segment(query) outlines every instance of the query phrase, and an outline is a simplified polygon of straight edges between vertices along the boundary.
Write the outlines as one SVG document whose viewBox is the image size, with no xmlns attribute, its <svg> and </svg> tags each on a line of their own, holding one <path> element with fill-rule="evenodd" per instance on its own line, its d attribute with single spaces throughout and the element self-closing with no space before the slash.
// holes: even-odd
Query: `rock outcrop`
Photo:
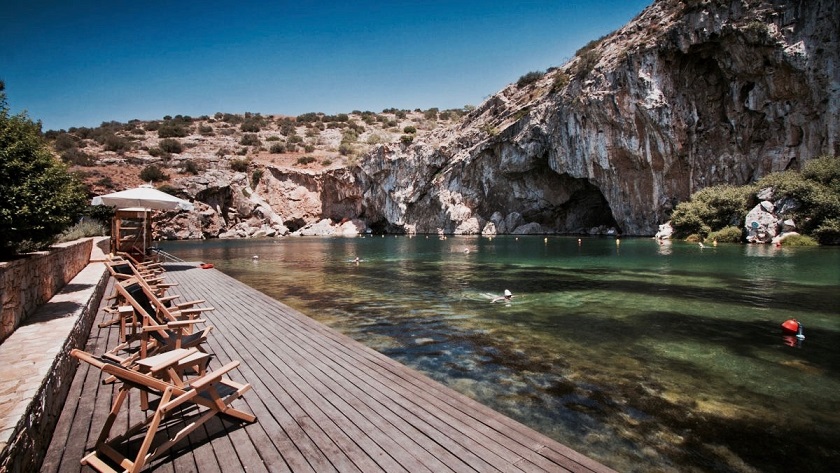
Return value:
<svg viewBox="0 0 840 473">
<path fill-rule="evenodd" d="M 391 231 L 465 233 L 481 233 L 491 221 L 496 233 L 504 233 L 491 216 L 519 213 L 527 224 L 539 224 L 543 232 L 575 233 L 617 227 L 624 234 L 653 235 L 678 202 L 685 200 L 696 190 L 712 184 L 745 184 L 776 170 L 796 169 L 813 156 L 840 153 L 840 27 L 840 10 L 833 1 L 818 0 L 806 2 L 776 1 L 689 2 L 657 1 L 633 21 L 581 53 L 571 62 L 526 86 L 511 85 L 474 110 L 460 127 L 437 131 L 409 146 L 382 145 L 362 161 L 360 180 L 364 186 L 364 214 L 371 225 Z"/>
<path fill-rule="evenodd" d="M 358 165 L 317 172 L 267 165 L 258 184 L 249 183 L 247 174 L 215 170 L 177 182 L 185 194 L 201 204 L 196 215 L 176 217 L 171 229 L 158 232 L 163 237 L 227 237 L 344 232 L 338 228 L 349 220 L 360 231 L 460 234 L 513 234 L 562 233 L 654 235 L 676 205 L 701 188 L 717 184 L 744 185 L 774 171 L 800 168 L 809 158 L 840 153 L 840 8 L 831 0 L 772 0 L 692 1 L 658 0 L 623 28 L 584 47 L 569 63 L 508 87 L 488 99 L 457 124 L 420 134 L 412 140 L 379 145 L 358 159 Z"/>
</svg>

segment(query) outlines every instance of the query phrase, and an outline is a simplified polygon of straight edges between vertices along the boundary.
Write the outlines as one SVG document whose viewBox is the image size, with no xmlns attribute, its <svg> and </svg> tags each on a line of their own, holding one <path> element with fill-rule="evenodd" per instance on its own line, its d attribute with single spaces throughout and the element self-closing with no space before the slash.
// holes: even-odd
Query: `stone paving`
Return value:
<svg viewBox="0 0 840 473">
<path fill-rule="evenodd" d="M 45 401 L 59 387 L 69 383 L 73 378 L 62 380 L 62 359 L 67 358 L 68 343 L 73 343 L 74 333 L 78 332 L 80 325 L 90 326 L 81 319 L 94 317 L 89 312 L 97 310 L 99 299 L 108 280 L 101 245 L 95 243 L 89 264 L 58 293 L 44 305 L 0 345 L 0 470 L 18 461 L 18 459 L 5 457 L 19 455 L 31 456 L 32 452 L 20 453 L 16 444 L 31 444 L 31 440 L 21 439 L 21 435 L 31 435 L 27 431 L 42 421 L 42 414 L 51 410 Z"/>
</svg>

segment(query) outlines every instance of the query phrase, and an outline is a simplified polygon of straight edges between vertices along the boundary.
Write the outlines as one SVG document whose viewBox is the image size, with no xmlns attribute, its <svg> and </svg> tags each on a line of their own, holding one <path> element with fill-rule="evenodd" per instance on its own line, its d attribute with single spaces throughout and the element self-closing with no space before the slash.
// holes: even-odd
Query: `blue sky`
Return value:
<svg viewBox="0 0 840 473">
<path fill-rule="evenodd" d="M 98 125 L 104 121 L 150 120 L 178 114 L 197 116 L 218 112 L 298 115 L 307 112 L 337 113 L 358 110 L 453 108 L 478 104 L 525 73 L 563 64 L 582 45 L 625 24 L 650 4 L 651 0 L 584 0 L 578 1 L 496 0 L 292 1 L 142 0 L 0 1 L 0 79 L 6 82 L 7 99 L 13 113 L 24 111 L 33 119 L 42 121 L 44 130 Z"/>
</svg>

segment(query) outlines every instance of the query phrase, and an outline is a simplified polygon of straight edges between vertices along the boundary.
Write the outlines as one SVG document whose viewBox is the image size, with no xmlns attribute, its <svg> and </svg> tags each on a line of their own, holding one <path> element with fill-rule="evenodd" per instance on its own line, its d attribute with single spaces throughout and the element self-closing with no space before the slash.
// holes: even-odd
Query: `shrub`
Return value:
<svg viewBox="0 0 840 473">
<path fill-rule="evenodd" d="M 186 137 L 188 134 L 188 130 L 183 126 L 176 123 L 166 122 L 157 130 L 159 138 L 165 138 Z"/>
<path fill-rule="evenodd" d="M 230 162 L 230 167 L 233 171 L 240 172 L 246 172 L 250 163 L 250 159 L 232 159 Z"/>
<path fill-rule="evenodd" d="M 245 146 L 260 146 L 261 142 L 256 134 L 245 133 L 241 138 L 239 144 Z"/>
<path fill-rule="evenodd" d="M 773 187 L 774 201 L 784 196 L 796 199 L 800 204 L 799 208 L 791 210 L 785 217 L 795 219 L 798 227 L 803 234 L 816 234 L 817 228 L 822 228 L 821 235 L 828 236 L 831 232 L 830 225 L 824 226 L 825 222 L 840 216 L 840 157 L 823 157 L 807 162 L 801 174 L 791 171 L 770 174 L 761 179 L 756 185 L 757 188 Z"/>
<path fill-rule="evenodd" d="M 69 150 L 76 147 L 77 145 L 76 141 L 73 136 L 67 133 L 62 133 L 57 136 L 53 144 L 55 150 L 58 152 Z"/>
<path fill-rule="evenodd" d="M 739 243 L 743 241 L 743 231 L 740 227 L 734 226 L 729 226 L 719 230 L 711 232 L 706 238 L 707 241 L 715 241 L 723 243 Z"/>
<path fill-rule="evenodd" d="M 434 107 L 429 109 L 424 112 L 424 118 L 428 120 L 437 120 L 439 111 L 438 107 Z"/>
<path fill-rule="evenodd" d="M 834 217 L 832 218 L 828 218 L 824 220 L 817 226 L 813 232 L 814 237 L 816 237 L 821 244 L 834 245 L 840 245 L 840 217 Z"/>
<path fill-rule="evenodd" d="M 320 121 L 320 117 L 318 113 L 312 112 L 308 112 L 297 116 L 296 121 L 300 123 L 307 123 Z"/>
<path fill-rule="evenodd" d="M 348 143 L 341 143 L 339 146 L 338 151 L 341 155 L 348 156 L 346 155 L 351 155 L 354 153 L 354 149 L 352 145 Z"/>
<path fill-rule="evenodd" d="M 119 152 L 123 152 L 131 149 L 131 142 L 125 138 L 114 134 L 110 134 L 105 137 L 104 142 L 104 148 L 106 151 Z"/>
<path fill-rule="evenodd" d="M 196 175 L 200 172 L 200 168 L 196 162 L 192 160 L 187 160 L 184 164 L 182 171 L 182 173 Z"/>
<path fill-rule="evenodd" d="M 213 136 L 215 135 L 213 127 L 209 125 L 200 125 L 198 130 L 200 135 L 205 136 Z"/>
<path fill-rule="evenodd" d="M 255 133 L 260 131 L 260 124 L 258 120 L 253 119 L 249 119 L 245 121 L 240 125 L 240 131 L 246 132 Z"/>
<path fill-rule="evenodd" d="M 562 71 L 558 71 L 554 76 L 554 78 L 551 89 L 551 93 L 558 93 L 569 84 L 570 78 L 568 74 Z"/>
<path fill-rule="evenodd" d="M 178 195 L 180 191 L 179 189 L 171 185 L 167 184 L 163 184 L 159 186 L 157 186 L 157 190 L 172 195 Z"/>
<path fill-rule="evenodd" d="M 62 153 L 61 160 L 68 165 L 85 166 L 93 166 L 96 164 L 96 160 L 92 156 L 74 147 Z"/>
<path fill-rule="evenodd" d="M 51 243 L 55 237 L 75 222 L 87 204 L 86 192 L 82 183 L 67 171 L 66 165 L 55 159 L 40 133 L 40 124 L 34 122 L 24 114 L 10 116 L 6 99 L 4 82 L 0 81 L 0 159 L 0 247 L 0 258 L 9 257 L 20 251 L 26 251 L 41 248 Z"/>
<path fill-rule="evenodd" d="M 600 59 L 600 53 L 596 50 L 588 50 L 580 55 L 577 62 L 575 63 L 574 70 L 575 75 L 579 78 L 584 78 L 590 74 Z"/>
<path fill-rule="evenodd" d="M 415 134 L 417 131 L 416 127 L 411 125 L 409 125 L 404 127 L 403 132 L 407 134 Z"/>
<path fill-rule="evenodd" d="M 178 140 L 168 138 L 159 141 L 159 148 L 163 151 L 167 153 L 181 153 L 183 150 L 183 146 Z"/>
<path fill-rule="evenodd" d="M 306 144 L 304 147 L 304 152 L 309 153 L 311 153 L 315 151 L 315 146 L 311 144 Z"/>
<path fill-rule="evenodd" d="M 801 247 L 818 246 L 819 243 L 813 238 L 805 235 L 790 235 L 780 241 L 781 246 L 794 247 Z"/>
<path fill-rule="evenodd" d="M 164 181 L 169 179 L 168 175 L 158 166 L 153 164 L 152 165 L 148 165 L 141 170 L 139 177 L 145 182 L 157 182 Z"/>
<path fill-rule="evenodd" d="M 57 238 L 58 243 L 74 241 L 83 238 L 97 236 L 107 235 L 109 231 L 101 222 L 96 220 L 83 218 L 81 221 L 63 231 Z"/>
<path fill-rule="evenodd" d="M 407 145 L 412 143 L 414 139 L 414 135 L 406 134 L 408 135 L 402 135 L 400 139 L 401 143 Z"/>
<path fill-rule="evenodd" d="M 264 172 L 262 169 L 255 169 L 252 174 L 252 176 L 251 185 L 252 189 L 257 189 L 256 188 L 263 176 Z"/>
<path fill-rule="evenodd" d="M 286 147 L 284 144 L 280 143 L 275 143 L 271 145 L 270 149 L 270 153 L 274 154 L 278 154 L 285 153 L 286 151 Z"/>
<path fill-rule="evenodd" d="M 266 138 L 267 143 L 268 142 L 273 142 L 280 141 L 281 139 L 280 137 L 276 135 L 273 135 Z"/>
<path fill-rule="evenodd" d="M 317 160 L 314 157 L 310 156 L 302 156 L 304 157 L 299 157 L 296 162 L 300 165 L 307 165 Z"/>
<path fill-rule="evenodd" d="M 738 226 L 746 213 L 751 202 L 751 196 L 754 192 L 754 188 L 750 186 L 739 187 L 727 185 L 705 187 L 694 194 L 689 202 L 683 202 L 677 205 L 671 220 L 677 237 L 693 234 L 704 236 L 715 230 L 719 230 L 732 225 Z"/>
<path fill-rule="evenodd" d="M 525 74 L 518 79 L 516 85 L 520 88 L 524 87 L 531 84 L 535 83 L 541 79 L 545 75 L 545 71 L 533 71 Z"/>
<path fill-rule="evenodd" d="M 321 163 L 324 167 L 329 166 L 332 164 L 332 160 L 328 158 L 326 158 L 321 161 Z"/>
</svg>

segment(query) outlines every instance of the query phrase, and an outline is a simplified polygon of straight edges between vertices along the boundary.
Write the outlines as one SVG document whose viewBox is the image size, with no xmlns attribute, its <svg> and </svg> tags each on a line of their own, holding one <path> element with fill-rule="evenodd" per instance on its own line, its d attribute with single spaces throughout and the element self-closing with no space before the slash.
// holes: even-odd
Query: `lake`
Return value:
<svg viewBox="0 0 840 473">
<path fill-rule="evenodd" d="M 840 463 L 840 248 L 793 248 L 725 244 L 701 249 L 697 244 L 636 239 L 558 237 L 454 237 L 389 235 L 354 238 L 301 238 L 162 242 L 161 248 L 188 261 L 202 261 L 393 358 L 619 471 L 835 471 Z M 794 317 L 804 324 L 804 341 L 782 334 L 780 323 Z M 515 295 L 509 302 L 490 302 L 507 288 Z"/>
</svg>

